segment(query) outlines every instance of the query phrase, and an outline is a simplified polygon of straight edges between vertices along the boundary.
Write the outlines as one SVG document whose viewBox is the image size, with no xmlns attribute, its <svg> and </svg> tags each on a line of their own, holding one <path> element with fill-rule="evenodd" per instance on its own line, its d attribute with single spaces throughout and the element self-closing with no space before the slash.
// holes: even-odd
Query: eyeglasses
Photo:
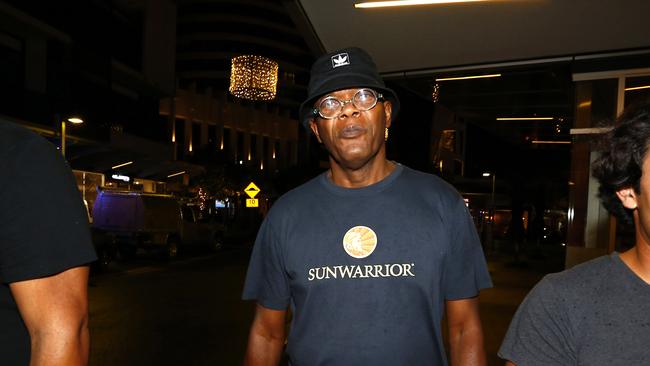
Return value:
<svg viewBox="0 0 650 366">
<path fill-rule="evenodd" d="M 343 101 L 332 96 L 326 97 L 319 103 L 318 107 L 313 109 L 312 112 L 314 116 L 318 115 L 325 119 L 333 119 L 338 117 L 346 104 L 351 103 L 360 111 L 366 111 L 375 107 L 378 101 L 383 101 L 384 99 L 382 94 L 378 93 L 371 89 L 360 89 L 355 93 L 351 99 Z"/>
</svg>

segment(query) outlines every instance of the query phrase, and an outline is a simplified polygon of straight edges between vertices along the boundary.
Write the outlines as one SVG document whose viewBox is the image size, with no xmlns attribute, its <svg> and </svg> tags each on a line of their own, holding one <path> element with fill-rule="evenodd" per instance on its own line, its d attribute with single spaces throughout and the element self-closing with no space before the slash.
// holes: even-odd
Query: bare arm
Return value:
<svg viewBox="0 0 650 366">
<path fill-rule="evenodd" d="M 278 364 L 280 360 L 285 340 L 285 326 L 286 310 L 274 310 L 266 308 L 258 304 L 249 336 L 249 341 L 244 363 L 245 366 L 274 366 Z"/>
<path fill-rule="evenodd" d="M 446 301 L 446 313 L 447 313 L 451 360 L 451 366 L 486 366 L 486 359 L 484 350 L 482 329 L 480 320 L 478 303 L 478 297 L 460 300 Z"/>
<path fill-rule="evenodd" d="M 82 366 L 88 363 L 89 336 L 88 327 L 88 298 L 87 294 L 88 266 L 73 268 L 52 276 L 36 279 L 10 283 L 10 289 L 30 335 L 31 343 L 31 359 L 30 366 Z"/>
<path fill-rule="evenodd" d="M 515 364 L 509 361 L 506 361 L 505 366 L 516 366 Z"/>
</svg>

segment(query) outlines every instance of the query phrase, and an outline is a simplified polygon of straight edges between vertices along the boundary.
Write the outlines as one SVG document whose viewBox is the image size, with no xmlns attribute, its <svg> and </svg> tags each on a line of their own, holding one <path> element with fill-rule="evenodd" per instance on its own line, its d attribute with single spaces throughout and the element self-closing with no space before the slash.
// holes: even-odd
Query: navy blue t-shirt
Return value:
<svg viewBox="0 0 650 366">
<path fill-rule="evenodd" d="M 81 196 L 77 188 L 73 174 L 65 160 L 52 144 L 34 133 L 18 125 L 0 121 L 0 218 L 0 366 L 22 366 L 30 364 L 30 338 L 9 287 L 10 283 L 49 276 L 94 261 L 96 257 L 91 241 L 88 223 Z"/>
<path fill-rule="evenodd" d="M 376 184 L 361 188 L 350 189 L 336 186 L 323 174 L 283 196 L 271 209 L 260 229 L 251 259 L 243 295 L 243 299 L 254 299 L 264 307 L 281 310 L 291 307 L 293 317 L 287 351 L 291 363 L 296 366 L 309 365 L 446 365 L 440 324 L 445 301 L 475 297 L 482 288 L 490 287 L 491 283 L 474 225 L 462 198 L 453 188 L 439 178 L 398 165 L 391 175 Z"/>
</svg>

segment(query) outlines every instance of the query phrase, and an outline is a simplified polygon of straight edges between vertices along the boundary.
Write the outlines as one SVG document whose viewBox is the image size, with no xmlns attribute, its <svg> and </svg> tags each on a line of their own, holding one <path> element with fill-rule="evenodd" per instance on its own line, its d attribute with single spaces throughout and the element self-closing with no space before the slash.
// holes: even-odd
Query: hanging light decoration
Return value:
<svg viewBox="0 0 650 366">
<path fill-rule="evenodd" d="M 266 101 L 274 99 L 276 95 L 278 76 L 278 63 L 265 57 L 254 55 L 245 55 L 232 58 L 231 68 L 230 85 L 229 90 L 231 94 L 237 97 L 251 100 Z"/>
<path fill-rule="evenodd" d="M 440 91 L 440 85 L 437 83 L 436 82 L 433 86 L 432 97 L 433 102 L 436 103 L 439 101 Z"/>
</svg>

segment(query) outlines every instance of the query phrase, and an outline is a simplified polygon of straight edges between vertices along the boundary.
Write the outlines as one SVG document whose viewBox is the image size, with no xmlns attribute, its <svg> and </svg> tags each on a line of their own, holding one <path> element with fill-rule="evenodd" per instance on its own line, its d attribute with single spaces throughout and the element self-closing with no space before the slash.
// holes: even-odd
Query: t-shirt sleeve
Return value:
<svg viewBox="0 0 650 366">
<path fill-rule="evenodd" d="M 492 287 L 491 281 L 482 248 L 471 216 L 463 200 L 459 196 L 449 214 L 450 220 L 446 223 L 450 229 L 450 246 L 445 261 L 445 268 L 443 284 L 445 300 L 458 300 L 476 296 L 481 289 Z"/>
<path fill-rule="evenodd" d="M 26 141 L 17 141 L 14 149 L 7 155 L 0 183 L 0 226 L 0 277 L 3 283 L 9 283 L 53 275 L 74 267 L 94 261 L 96 257 L 91 239 L 86 212 L 73 175 L 66 161 L 54 146 L 39 136 L 30 136 Z"/>
<path fill-rule="evenodd" d="M 258 233 L 250 261 L 247 274 L 242 297 L 245 300 L 256 300 L 258 304 L 270 309 L 279 310 L 284 310 L 288 307 L 290 299 L 289 279 L 285 268 L 281 244 L 275 235 L 269 215 L 262 224 Z"/>
<path fill-rule="evenodd" d="M 508 360 L 519 366 L 576 365 L 574 335 L 568 315 L 568 310 L 563 297 L 559 295 L 548 277 L 539 282 L 527 296 L 518 309 L 510 325 L 498 354 L 503 359 Z"/>
</svg>

